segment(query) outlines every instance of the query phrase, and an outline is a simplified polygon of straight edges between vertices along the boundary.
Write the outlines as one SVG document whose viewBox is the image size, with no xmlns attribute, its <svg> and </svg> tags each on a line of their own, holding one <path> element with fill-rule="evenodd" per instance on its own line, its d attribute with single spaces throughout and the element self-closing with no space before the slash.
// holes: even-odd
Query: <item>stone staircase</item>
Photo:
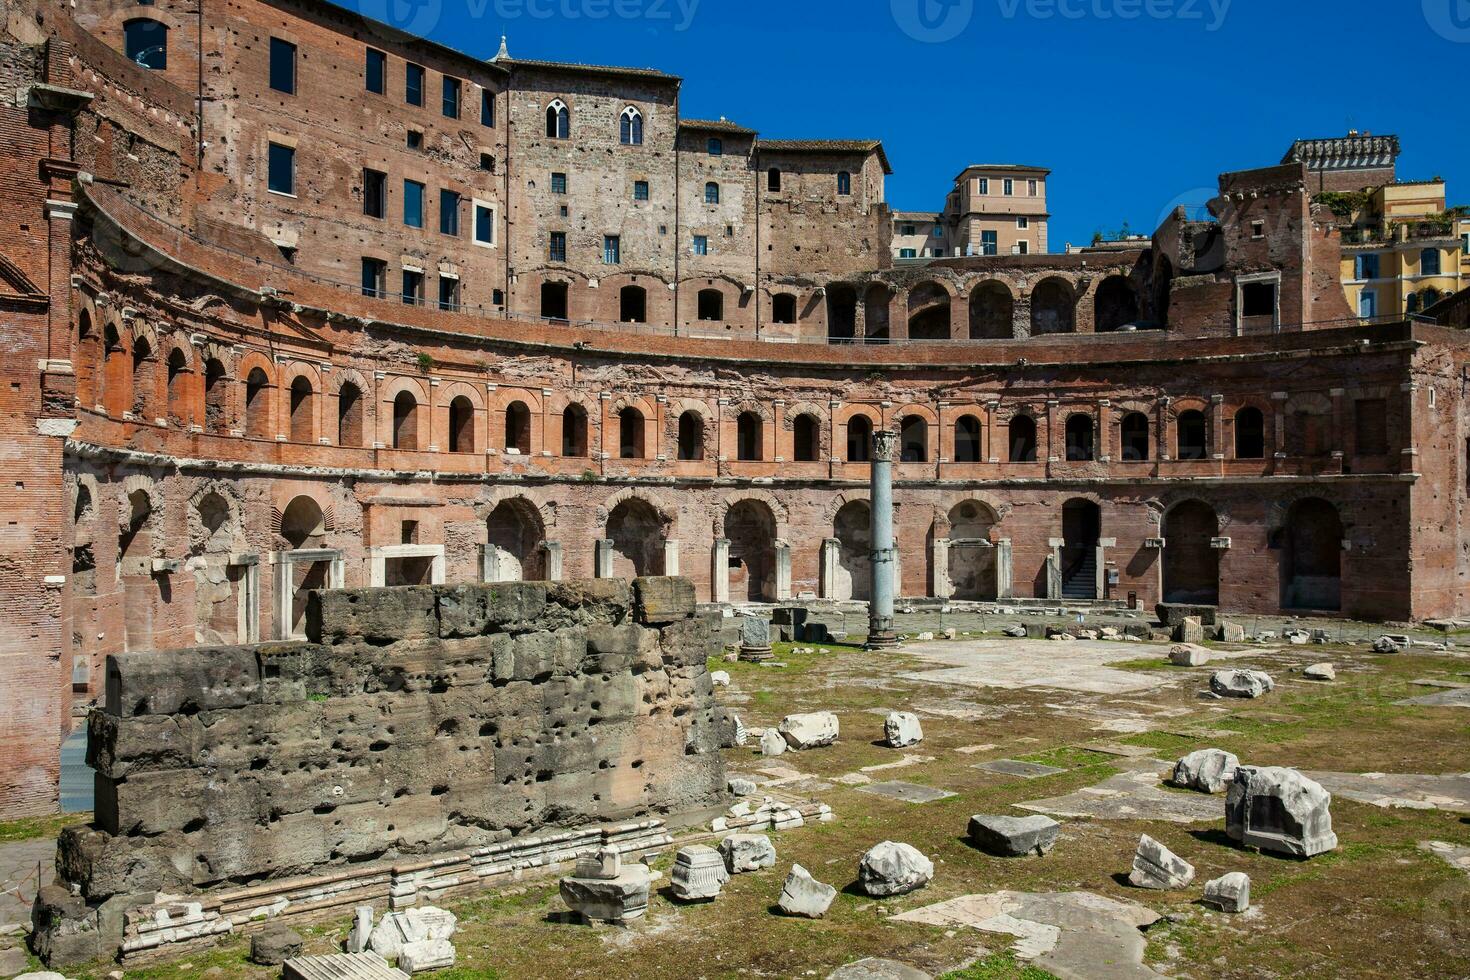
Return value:
<svg viewBox="0 0 1470 980">
<path fill-rule="evenodd" d="M 1062 598 L 1069 600 L 1091 600 L 1097 597 L 1095 550 L 1089 549 L 1081 561 L 1064 580 L 1062 584 Z"/>
</svg>

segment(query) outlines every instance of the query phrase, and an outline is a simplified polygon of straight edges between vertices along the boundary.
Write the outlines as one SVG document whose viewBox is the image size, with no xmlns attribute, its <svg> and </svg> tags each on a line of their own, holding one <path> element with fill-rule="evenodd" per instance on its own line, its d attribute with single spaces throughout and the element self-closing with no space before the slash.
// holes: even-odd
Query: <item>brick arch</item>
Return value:
<svg viewBox="0 0 1470 980">
<path fill-rule="evenodd" d="M 822 526 L 828 528 L 833 527 L 837 515 L 843 507 L 852 502 L 859 502 L 870 503 L 871 497 L 869 491 L 852 489 L 844 491 L 830 497 L 822 509 Z"/>
<path fill-rule="evenodd" d="M 1166 417 L 1170 422 L 1177 421 L 1179 415 L 1186 411 L 1199 411 L 1204 413 L 1208 419 L 1213 404 L 1206 399 L 1196 396 L 1175 397 L 1169 404 L 1166 411 Z"/>
<path fill-rule="evenodd" d="M 718 424 L 718 407 L 696 399 L 677 398 L 670 399 L 666 406 L 664 422 L 665 445 L 677 446 L 680 418 L 687 412 L 693 412 L 699 417 L 704 437 L 704 445 L 707 457 L 715 444 L 716 428 Z"/>
<path fill-rule="evenodd" d="M 482 524 L 486 522 L 495 509 L 504 503 L 512 501 L 523 501 L 537 512 L 541 521 L 543 530 L 548 532 L 557 525 L 558 503 L 551 499 L 537 500 L 538 494 L 533 494 L 524 490 L 507 488 L 498 488 L 487 493 L 473 508 L 477 520 Z"/>
<path fill-rule="evenodd" d="M 148 524 L 153 528 L 157 529 L 161 516 L 162 494 L 151 476 L 140 473 L 132 473 L 125 477 L 119 487 L 121 493 L 120 506 L 117 512 L 117 523 L 120 532 L 128 530 L 131 526 L 129 501 L 135 493 L 143 493 L 148 500 L 149 508 Z M 155 548 L 160 548 L 162 543 L 155 543 Z"/>
<path fill-rule="evenodd" d="M 230 482 L 218 479 L 199 480 L 198 485 L 188 498 L 185 515 L 191 555 L 202 551 L 202 545 L 195 542 L 206 542 L 211 536 L 203 525 L 200 505 L 207 496 L 216 495 L 225 502 L 228 512 L 230 546 L 233 551 L 243 549 L 246 544 L 244 529 L 244 501 L 238 487 Z"/>
<path fill-rule="evenodd" d="M 958 490 L 945 493 L 935 507 L 936 513 L 942 513 L 947 521 L 949 513 L 959 504 L 970 502 L 981 504 L 988 508 L 995 519 L 994 523 L 998 525 L 1012 512 L 1013 505 L 1002 500 L 992 493 L 981 490 Z"/>
<path fill-rule="evenodd" d="M 1273 539 L 1285 528 L 1288 515 L 1293 505 L 1304 499 L 1318 498 L 1335 507 L 1346 536 L 1359 522 L 1356 505 L 1335 492 L 1320 486 L 1308 486 L 1276 493 L 1266 509 L 1264 524 L 1266 529 L 1268 540 Z"/>
<path fill-rule="evenodd" d="M 908 403 L 897 408 L 890 414 L 896 424 L 907 416 L 917 415 L 923 419 L 931 429 L 939 424 L 938 414 L 931 408 L 917 403 Z"/>
<path fill-rule="evenodd" d="M 724 522 L 727 514 L 737 504 L 744 501 L 754 501 L 762 503 L 770 509 L 776 523 L 775 540 L 789 540 L 789 511 L 783 502 L 774 494 L 769 491 L 757 488 L 750 488 L 735 491 L 725 496 L 716 516 L 716 537 L 723 537 Z"/>
<path fill-rule="evenodd" d="M 1022 288 L 1010 277 L 1004 276 L 991 272 L 965 277 L 961 280 L 961 291 L 959 295 L 965 297 L 972 296 L 976 289 L 988 286 L 993 283 L 1002 286 L 1010 294 L 1013 301 L 1019 302 L 1023 295 Z"/>
<path fill-rule="evenodd" d="M 676 537 L 678 526 L 678 509 L 667 505 L 662 496 L 642 489 L 625 488 L 611 495 L 598 507 L 595 515 L 597 527 L 605 532 L 611 515 L 618 505 L 626 501 L 636 500 L 645 504 L 653 509 L 662 523 L 665 537 Z"/>
<path fill-rule="evenodd" d="M 164 335 L 161 341 L 162 348 L 159 352 L 162 356 L 162 362 L 166 365 L 174 350 L 180 350 L 184 355 L 186 371 L 199 372 L 202 360 L 185 332 L 177 329 Z"/>
<path fill-rule="evenodd" d="M 728 407 L 732 418 L 738 418 L 739 415 L 750 412 L 758 416 L 763 423 L 771 421 L 774 416 L 774 410 L 771 405 L 752 399 L 744 399 L 737 402 L 732 402 Z"/>
<path fill-rule="evenodd" d="M 844 425 L 853 417 L 857 415 L 866 416 L 873 425 L 875 431 L 883 425 L 882 412 L 880 406 L 863 403 L 853 403 L 840 406 L 836 411 L 834 422 L 839 425 Z"/>
</svg>

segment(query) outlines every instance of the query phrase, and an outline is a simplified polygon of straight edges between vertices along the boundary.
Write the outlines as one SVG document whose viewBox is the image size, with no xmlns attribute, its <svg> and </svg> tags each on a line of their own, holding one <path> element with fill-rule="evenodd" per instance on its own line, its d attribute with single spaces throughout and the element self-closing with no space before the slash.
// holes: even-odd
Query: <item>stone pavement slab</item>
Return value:
<svg viewBox="0 0 1470 980">
<path fill-rule="evenodd" d="M 1470 687 L 1458 687 L 1439 691 L 1433 694 L 1401 700 L 1395 703 L 1402 706 L 1421 706 L 1470 708 Z"/>
<path fill-rule="evenodd" d="M 971 768 L 1004 775 L 1016 776 L 1027 779 L 1035 779 L 1065 773 L 1066 769 L 1035 763 L 1009 759 L 999 759 L 977 764 Z"/>
<path fill-rule="evenodd" d="M 899 781 L 881 782 L 860 787 L 858 791 L 893 799 L 913 803 L 925 803 L 954 796 L 954 792 L 921 785 Z"/>
<path fill-rule="evenodd" d="M 1058 816 L 1082 818 L 1160 820 L 1178 823 L 1193 823 L 1223 820 L 1225 813 L 1224 797 L 1166 789 L 1162 781 L 1162 774 L 1170 765 L 1157 759 L 1139 759 L 1127 762 L 1128 771 L 1111 776 L 1100 783 L 1062 796 L 1028 801 L 1016 805 L 1022 809 Z"/>
<path fill-rule="evenodd" d="M 1470 773 L 1440 775 L 1381 773 L 1304 772 L 1307 777 L 1319 783 L 1331 794 L 1376 806 L 1386 808 L 1440 809 L 1470 814 Z"/>
<path fill-rule="evenodd" d="M 0 936 L 14 932 L 14 927 L 29 922 L 32 903 L 40 886 L 49 882 L 54 875 L 56 846 L 54 839 L 33 839 L 0 845 Z"/>
</svg>

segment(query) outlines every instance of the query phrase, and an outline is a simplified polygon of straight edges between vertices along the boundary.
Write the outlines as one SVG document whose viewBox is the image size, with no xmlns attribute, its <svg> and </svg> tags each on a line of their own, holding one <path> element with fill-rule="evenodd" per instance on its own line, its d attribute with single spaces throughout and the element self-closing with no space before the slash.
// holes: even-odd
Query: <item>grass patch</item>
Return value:
<svg viewBox="0 0 1470 980">
<path fill-rule="evenodd" d="M 1031 965 L 1018 962 L 1013 954 L 1008 951 L 990 955 L 963 969 L 943 974 L 938 980 L 1057 980 L 1054 974 Z"/>
<path fill-rule="evenodd" d="M 26 818 L 0 823 L 0 844 L 43 838 L 53 838 L 66 827 L 89 823 L 93 815 L 89 812 Z"/>
<path fill-rule="evenodd" d="M 1132 660 L 1107 663 L 1108 668 L 1136 671 L 1170 671 L 1180 669 L 1178 665 L 1173 664 L 1166 658 L 1140 658 Z"/>
<path fill-rule="evenodd" d="M 1121 743 L 1157 749 L 1161 752 L 1182 755 L 1187 754 L 1191 746 L 1197 743 L 1200 739 L 1164 732 L 1155 731 L 1130 735 L 1120 739 Z"/>
</svg>

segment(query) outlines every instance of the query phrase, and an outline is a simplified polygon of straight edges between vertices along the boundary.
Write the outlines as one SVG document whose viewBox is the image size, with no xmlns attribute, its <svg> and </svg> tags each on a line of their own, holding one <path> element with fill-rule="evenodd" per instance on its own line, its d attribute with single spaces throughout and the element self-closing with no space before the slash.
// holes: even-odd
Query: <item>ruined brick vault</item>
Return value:
<svg viewBox="0 0 1470 980">
<path fill-rule="evenodd" d="M 312 0 L 243 0 L 227 5 L 13 2 L 0 41 L 0 323 L 6 345 L 7 478 L 0 488 L 5 685 L 0 686 L 0 818 L 56 808 L 59 744 L 102 694 L 109 655 L 307 639 L 314 590 L 685 575 L 701 603 L 867 597 L 867 451 L 875 428 L 901 433 L 894 485 L 900 592 L 948 600 L 1213 601 L 1238 613 L 1291 611 L 1395 620 L 1467 614 L 1465 334 L 1430 322 L 1360 323 L 1343 300 L 1339 230 L 1298 163 L 1222 175 L 1206 221 L 1178 210 L 1140 248 L 892 263 L 886 151 L 877 139 L 772 141 L 733 121 L 681 119 L 678 79 L 657 71 L 467 56 Z"/>
</svg>

